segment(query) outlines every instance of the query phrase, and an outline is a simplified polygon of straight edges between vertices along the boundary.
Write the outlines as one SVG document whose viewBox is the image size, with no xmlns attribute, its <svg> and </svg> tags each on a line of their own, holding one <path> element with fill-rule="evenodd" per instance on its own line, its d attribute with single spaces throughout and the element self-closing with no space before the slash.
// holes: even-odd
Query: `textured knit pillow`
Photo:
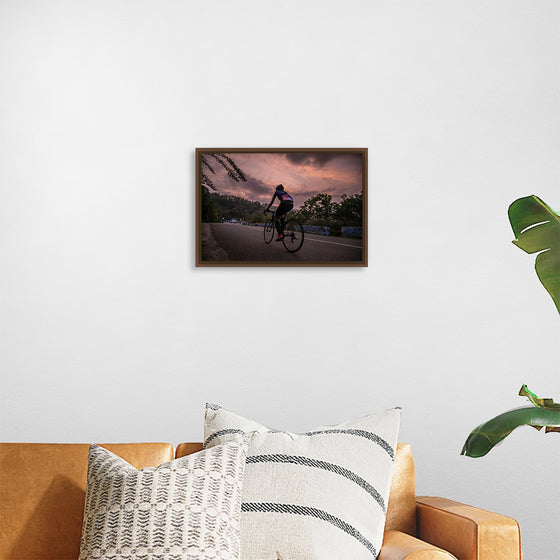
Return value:
<svg viewBox="0 0 560 560">
<path fill-rule="evenodd" d="M 241 555 L 244 560 L 338 560 L 342 559 L 371 560 L 376 558 L 381 546 L 400 418 L 400 407 L 333 426 L 321 427 L 303 434 L 297 434 L 273 430 L 215 405 L 207 405 L 205 424 L 205 448 L 236 438 L 243 433 L 254 432 L 250 439 L 244 483 L 241 522 Z"/>
<path fill-rule="evenodd" d="M 97 445 L 92 445 L 89 451 L 86 500 L 79 560 L 105 559 L 110 560 L 177 560 L 224 559 L 237 560 L 239 556 L 239 526 L 242 483 L 247 448 L 245 443 L 225 444 L 154 467 L 138 470 L 115 454 Z"/>
</svg>

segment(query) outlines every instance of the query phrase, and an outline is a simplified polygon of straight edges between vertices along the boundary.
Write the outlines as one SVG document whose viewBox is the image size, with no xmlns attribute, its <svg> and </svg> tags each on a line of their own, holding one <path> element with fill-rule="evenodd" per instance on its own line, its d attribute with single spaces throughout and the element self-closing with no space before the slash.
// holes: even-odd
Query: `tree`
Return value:
<svg viewBox="0 0 560 560">
<path fill-rule="evenodd" d="M 332 214 L 333 209 L 332 196 L 325 193 L 320 193 L 306 200 L 298 212 L 299 217 L 304 221 L 309 222 L 324 222 L 328 221 Z"/>
<path fill-rule="evenodd" d="M 209 174 L 215 174 L 216 172 L 210 162 L 215 165 L 215 162 L 222 167 L 226 172 L 228 177 L 236 182 L 244 182 L 247 180 L 245 175 L 236 163 L 227 154 L 221 153 L 206 153 L 200 155 L 201 175 L 201 216 L 203 222 L 212 222 L 218 220 L 217 209 L 210 195 L 210 190 L 216 191 L 217 190 Z"/>
<path fill-rule="evenodd" d="M 266 221 L 263 214 L 264 206 L 262 203 L 245 199 L 241 197 L 232 195 L 224 195 L 217 193 L 209 193 L 211 201 L 215 208 L 218 219 L 223 218 L 227 220 L 236 219 L 237 221 L 260 222 Z"/>
<path fill-rule="evenodd" d="M 216 206 L 208 189 L 206 186 L 202 186 L 201 193 L 201 216 L 203 222 L 214 222 L 218 220 L 218 218 Z"/>
<path fill-rule="evenodd" d="M 212 160 L 224 168 L 227 173 L 228 177 L 237 182 L 244 182 L 247 180 L 245 175 L 235 162 L 227 154 L 221 153 L 208 153 L 204 154 L 201 154 L 201 186 L 214 190 L 217 190 L 212 180 L 207 173 L 215 174 L 214 168 L 210 165 L 210 161 Z"/>
<path fill-rule="evenodd" d="M 362 193 L 350 196 L 343 193 L 341 202 L 335 205 L 333 209 L 333 217 L 343 225 L 350 226 L 356 226 L 358 227 L 362 225 L 363 205 L 363 198 Z"/>
</svg>

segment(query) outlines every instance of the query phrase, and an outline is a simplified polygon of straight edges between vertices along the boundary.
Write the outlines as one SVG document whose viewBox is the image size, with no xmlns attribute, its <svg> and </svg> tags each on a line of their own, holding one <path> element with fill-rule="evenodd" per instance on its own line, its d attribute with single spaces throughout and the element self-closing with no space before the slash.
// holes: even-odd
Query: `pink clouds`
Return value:
<svg viewBox="0 0 560 560">
<path fill-rule="evenodd" d="M 268 204 L 277 184 L 282 183 L 286 189 L 294 197 L 296 207 L 300 206 L 307 198 L 319 193 L 328 193 L 337 201 L 343 194 L 350 195 L 361 193 L 363 184 L 362 159 L 365 155 L 360 152 L 322 152 L 257 153 L 227 153 L 245 174 L 248 181 L 237 183 L 229 178 L 223 169 L 217 169 L 216 174 L 212 177 L 218 193 L 235 195 Z"/>
</svg>

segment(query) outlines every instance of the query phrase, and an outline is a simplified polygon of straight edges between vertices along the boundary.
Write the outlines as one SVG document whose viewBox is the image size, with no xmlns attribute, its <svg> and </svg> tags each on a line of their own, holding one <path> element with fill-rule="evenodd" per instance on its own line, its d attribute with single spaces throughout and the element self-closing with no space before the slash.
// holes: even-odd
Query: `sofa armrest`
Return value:
<svg viewBox="0 0 560 560">
<path fill-rule="evenodd" d="M 518 560 L 522 558 L 521 550 L 519 525 L 514 519 L 442 498 L 432 497 L 417 497 L 417 534 L 419 538 L 449 551 L 460 560 Z"/>
<path fill-rule="evenodd" d="M 386 530 L 384 536 L 383 545 L 377 560 L 457 560 L 449 553 L 410 535 L 396 530 Z"/>
</svg>

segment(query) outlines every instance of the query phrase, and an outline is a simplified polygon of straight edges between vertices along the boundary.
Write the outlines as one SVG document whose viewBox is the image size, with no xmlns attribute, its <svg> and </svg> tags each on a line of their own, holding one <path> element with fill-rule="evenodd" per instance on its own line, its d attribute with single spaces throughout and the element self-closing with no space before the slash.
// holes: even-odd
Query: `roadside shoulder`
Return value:
<svg viewBox="0 0 560 560">
<path fill-rule="evenodd" d="M 229 259 L 228 254 L 223 249 L 219 247 L 214 237 L 212 229 L 212 224 L 208 223 L 201 223 L 201 253 L 203 261 L 228 261 Z"/>
</svg>

